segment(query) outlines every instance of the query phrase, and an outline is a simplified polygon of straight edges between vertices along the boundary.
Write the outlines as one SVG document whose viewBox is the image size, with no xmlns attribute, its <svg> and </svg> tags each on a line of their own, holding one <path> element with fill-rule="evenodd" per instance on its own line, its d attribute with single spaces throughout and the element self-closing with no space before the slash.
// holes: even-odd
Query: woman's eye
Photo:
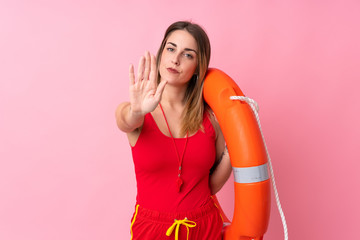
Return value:
<svg viewBox="0 0 360 240">
<path fill-rule="evenodd" d="M 190 59 L 194 58 L 193 57 L 191 54 L 187 53 L 183 54 L 186 55 L 184 56 Z"/>
<path fill-rule="evenodd" d="M 170 47 L 166 49 L 169 50 L 167 51 L 173 52 L 174 50 L 175 49 Z"/>
</svg>

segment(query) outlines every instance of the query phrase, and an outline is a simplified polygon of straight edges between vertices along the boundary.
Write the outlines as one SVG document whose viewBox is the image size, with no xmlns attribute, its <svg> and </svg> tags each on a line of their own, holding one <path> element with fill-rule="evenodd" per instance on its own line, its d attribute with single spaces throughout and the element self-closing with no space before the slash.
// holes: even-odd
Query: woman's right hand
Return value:
<svg viewBox="0 0 360 240">
<path fill-rule="evenodd" d="M 162 80 L 159 85 L 157 85 L 156 78 L 157 71 L 156 70 L 156 58 L 147 51 L 146 51 L 145 55 L 140 58 L 137 75 L 135 78 L 134 68 L 131 63 L 129 71 L 130 87 L 130 110 L 134 114 L 138 114 L 143 116 L 148 113 L 153 111 L 159 103 L 165 86 L 167 82 Z"/>
</svg>

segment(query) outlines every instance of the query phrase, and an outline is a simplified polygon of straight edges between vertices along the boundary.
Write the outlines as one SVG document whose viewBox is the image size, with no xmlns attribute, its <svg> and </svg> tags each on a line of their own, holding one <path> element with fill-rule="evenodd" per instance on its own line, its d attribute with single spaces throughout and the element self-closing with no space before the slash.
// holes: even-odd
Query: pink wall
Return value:
<svg viewBox="0 0 360 240">
<path fill-rule="evenodd" d="M 211 39 L 213 51 L 211 66 L 222 69 L 235 79 L 246 94 L 259 102 L 263 129 L 272 158 L 282 205 L 288 221 L 290 240 L 317 239 L 359 239 L 360 235 L 356 228 L 360 214 L 359 179 L 357 170 L 360 166 L 359 141 L 360 129 L 358 125 L 360 120 L 358 91 L 360 74 L 359 65 L 359 15 L 360 5 L 358 1 L 226 1 L 176 1 L 118 1 L 104 0 L 78 1 L 2 0 L 0 7 L 0 240 L 129 239 L 130 218 L 133 211 L 136 189 L 130 152 L 125 135 L 116 129 L 114 111 L 118 103 L 128 99 L 128 64 L 137 62 L 141 54 L 147 49 L 155 53 L 166 27 L 175 20 L 185 19 L 197 22 L 205 27 Z M 273 201 L 271 219 L 266 239 L 282 239 L 282 228 L 280 218 Z M 232 211 L 232 184 L 228 183 L 220 194 L 223 207 L 230 215 Z"/>
</svg>

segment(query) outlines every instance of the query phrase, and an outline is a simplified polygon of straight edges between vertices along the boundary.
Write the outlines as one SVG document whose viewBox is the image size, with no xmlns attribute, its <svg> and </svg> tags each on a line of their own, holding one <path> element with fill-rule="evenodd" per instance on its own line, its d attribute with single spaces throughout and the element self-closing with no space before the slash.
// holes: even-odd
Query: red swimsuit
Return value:
<svg viewBox="0 0 360 240">
<path fill-rule="evenodd" d="M 216 158 L 215 140 L 216 136 L 211 122 L 207 114 L 204 114 L 203 126 L 204 130 L 199 130 L 196 134 L 189 137 L 182 164 L 182 172 L 181 176 L 183 183 L 180 193 L 177 190 L 176 183 L 179 165 L 178 160 L 172 139 L 161 132 L 155 122 L 150 112 L 145 117 L 142 130 L 136 144 L 132 149 L 133 158 L 135 169 L 137 184 L 137 203 L 141 209 L 148 211 L 170 214 L 185 212 L 191 215 L 191 211 L 197 211 L 206 206 L 213 206 L 211 196 L 209 185 L 209 176 L 210 170 L 214 163 Z M 140 235 L 136 238 L 136 231 L 140 233 L 140 230 L 135 230 L 138 219 L 133 218 L 132 230 L 134 233 L 133 239 L 162 239 L 156 231 L 157 237 L 152 238 L 145 235 Z M 222 223 L 216 208 L 212 207 L 215 212 L 216 222 L 212 218 L 209 228 L 214 228 L 213 224 L 217 225 L 216 231 L 221 231 Z M 183 152 L 186 140 L 185 138 L 175 138 L 176 147 L 181 155 Z M 181 226 L 180 230 L 185 231 L 179 239 L 187 239 L 186 234 L 187 228 Z M 169 223 L 165 224 L 166 229 L 175 221 L 170 216 Z M 190 230 L 190 236 L 194 236 L 195 229 L 201 227 L 197 226 Z M 207 237 L 206 239 L 219 239 L 216 237 L 212 238 Z M 161 233 L 168 239 L 174 239 L 165 236 L 165 233 Z M 208 208 L 205 212 L 209 212 Z M 141 232 L 145 232 L 142 228 Z"/>
</svg>

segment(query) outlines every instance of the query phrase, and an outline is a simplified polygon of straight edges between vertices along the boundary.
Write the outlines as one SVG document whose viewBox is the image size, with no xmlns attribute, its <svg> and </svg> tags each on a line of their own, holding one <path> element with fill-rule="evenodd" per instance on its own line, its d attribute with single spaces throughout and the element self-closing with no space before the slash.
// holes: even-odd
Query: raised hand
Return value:
<svg viewBox="0 0 360 240">
<path fill-rule="evenodd" d="M 136 114 L 144 115 L 152 111 L 156 108 L 160 101 L 166 83 L 167 82 L 163 81 L 157 86 L 156 77 L 157 72 L 156 69 L 156 61 L 155 56 L 152 55 L 147 51 L 144 56 L 141 57 L 139 63 L 138 68 L 137 77 L 135 77 L 134 69 L 133 65 L 130 65 L 129 73 L 130 85 L 130 101 L 131 111 Z"/>
</svg>

